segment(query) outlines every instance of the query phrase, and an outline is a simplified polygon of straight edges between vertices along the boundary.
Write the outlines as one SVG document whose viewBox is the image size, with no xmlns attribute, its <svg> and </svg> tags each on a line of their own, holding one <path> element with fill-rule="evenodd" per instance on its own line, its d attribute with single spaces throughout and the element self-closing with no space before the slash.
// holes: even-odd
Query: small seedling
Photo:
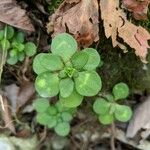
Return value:
<svg viewBox="0 0 150 150">
<path fill-rule="evenodd" d="M 26 42 L 25 44 L 25 36 L 23 32 L 15 32 L 14 28 L 10 26 L 7 26 L 2 30 L 0 30 L 0 43 L 3 50 L 5 45 L 5 50 L 10 50 L 8 56 L 7 63 L 11 65 L 13 65 L 17 63 L 19 61 L 23 61 L 25 57 L 26 56 L 30 57 L 34 55 L 36 52 L 37 47 L 36 46 L 33 42 Z M 7 27 L 7 31 L 5 36 L 5 34 L 6 27 Z"/>
<path fill-rule="evenodd" d="M 51 52 L 53 53 L 41 53 L 36 56 L 33 62 L 33 68 L 34 70 L 38 75 L 35 82 L 35 87 L 40 96 L 45 98 L 50 97 L 57 96 L 55 95 L 59 94 L 59 98 L 61 103 L 66 107 L 76 107 L 80 105 L 82 101 L 84 96 L 93 96 L 97 94 L 101 89 L 102 85 L 100 76 L 96 73 L 96 69 L 100 63 L 100 57 L 98 53 L 95 49 L 91 48 L 86 48 L 81 51 L 77 51 L 77 43 L 75 39 L 70 35 L 66 33 L 64 33 L 57 35 L 52 41 L 51 48 Z"/>
<path fill-rule="evenodd" d="M 106 95 L 102 98 L 97 98 L 93 105 L 93 109 L 94 111 L 98 116 L 100 122 L 105 125 L 107 124 L 111 124 L 114 120 L 117 120 L 122 122 L 126 122 L 130 119 L 132 115 L 132 111 L 130 107 L 125 105 L 121 105 L 117 103 L 118 101 L 119 100 L 127 98 L 129 94 L 129 90 L 128 86 L 124 83 L 118 83 L 113 87 L 112 94 L 113 92 L 112 96 L 111 94 Z"/>
<path fill-rule="evenodd" d="M 52 128 L 54 129 L 57 134 L 61 136 L 65 136 L 69 134 L 70 130 L 70 123 L 73 117 L 75 110 L 76 109 L 70 108 L 64 108 L 61 103 L 58 102 L 54 105 L 50 105 L 48 100 L 44 98 L 40 98 L 36 100 L 35 101 L 33 105 L 36 111 L 37 111 L 37 115 L 36 118 L 37 122 L 41 124 L 42 125 L 46 126 L 51 129 Z"/>
</svg>

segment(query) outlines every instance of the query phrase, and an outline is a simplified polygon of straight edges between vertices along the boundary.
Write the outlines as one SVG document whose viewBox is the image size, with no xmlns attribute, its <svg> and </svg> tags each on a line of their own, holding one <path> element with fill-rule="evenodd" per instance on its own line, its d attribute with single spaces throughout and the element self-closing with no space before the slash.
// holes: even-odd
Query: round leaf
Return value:
<svg viewBox="0 0 150 150">
<path fill-rule="evenodd" d="M 37 47 L 36 46 L 33 42 L 27 42 L 25 45 L 25 51 L 26 55 L 30 57 L 31 56 L 33 56 L 36 52 Z"/>
<path fill-rule="evenodd" d="M 49 114 L 43 113 L 38 113 L 36 117 L 37 122 L 41 124 L 42 125 L 47 125 L 50 120 L 51 120 L 51 116 L 47 115 Z"/>
<path fill-rule="evenodd" d="M 116 105 L 115 113 L 115 117 L 118 121 L 125 122 L 129 121 L 131 119 L 132 115 L 132 111 L 130 107 L 129 106 L 121 105 Z"/>
<path fill-rule="evenodd" d="M 68 61 L 75 52 L 76 52 L 77 48 L 77 43 L 74 38 L 70 35 L 66 33 L 62 33 L 57 35 L 56 35 L 54 39 L 52 40 L 51 49 L 52 53 L 61 56 L 64 61 L 64 62 Z"/>
<path fill-rule="evenodd" d="M 6 37 L 7 39 L 11 39 L 14 35 L 14 28 L 10 26 L 6 26 L 5 29 L 6 32 L 7 30 Z"/>
<path fill-rule="evenodd" d="M 69 123 L 65 122 L 61 122 L 55 127 L 55 131 L 58 135 L 63 136 L 67 136 L 68 135 L 70 131 L 70 127 Z"/>
<path fill-rule="evenodd" d="M 97 94 L 99 94 L 97 93 L 101 90 L 102 84 L 100 76 L 94 71 L 88 72 L 90 71 L 86 71 L 82 72 L 79 72 L 79 76 L 76 78 L 75 79 L 75 86 L 78 93 L 84 96 L 93 96 Z"/>
<path fill-rule="evenodd" d="M 18 60 L 17 56 L 13 57 L 11 57 L 7 59 L 7 63 L 11 65 L 12 65 L 16 64 Z"/>
<path fill-rule="evenodd" d="M 83 96 L 77 93 L 75 89 L 74 89 L 70 96 L 65 98 L 64 98 L 60 96 L 60 101 L 63 105 L 65 107 L 69 107 L 69 108 L 73 107 L 77 107 L 78 106 L 82 103 L 83 97 Z"/>
<path fill-rule="evenodd" d="M 89 58 L 87 53 L 82 51 L 78 52 L 77 52 L 72 56 L 71 61 L 74 67 L 74 68 L 78 69 L 82 69 L 86 64 L 88 60 L 88 58 Z"/>
<path fill-rule="evenodd" d="M 43 98 L 38 98 L 38 99 L 34 101 L 33 105 L 37 112 L 42 113 L 42 112 L 46 112 L 46 111 L 49 106 L 49 101 L 47 99 Z"/>
<path fill-rule="evenodd" d="M 42 63 L 43 59 L 49 54 L 43 53 L 41 53 L 37 55 L 36 56 L 33 61 L 33 69 L 36 74 L 40 74 L 45 72 L 49 70 L 45 68 Z"/>
<path fill-rule="evenodd" d="M 66 79 L 61 79 L 59 85 L 60 93 L 61 97 L 67 98 L 66 97 L 70 96 L 73 91 L 74 87 L 74 83 L 71 78 L 64 78 Z"/>
<path fill-rule="evenodd" d="M 85 66 L 84 67 L 85 70 L 95 70 L 96 68 L 96 66 L 97 68 L 100 63 L 100 55 L 99 54 L 95 49 L 91 48 L 87 48 L 82 51 L 87 53 L 89 57 L 87 62 Z"/>
<path fill-rule="evenodd" d="M 42 63 L 41 61 L 42 66 L 44 66 L 47 70 L 54 71 L 61 70 L 63 67 L 63 63 L 60 57 L 56 55 L 52 54 L 46 54 L 48 55 L 44 55 L 43 58 Z"/>
<path fill-rule="evenodd" d="M 49 118 L 49 121 L 47 123 L 48 128 L 52 128 L 56 126 L 57 124 L 57 118 L 53 116 L 52 115 L 50 120 Z"/>
<path fill-rule="evenodd" d="M 129 93 L 129 89 L 127 85 L 127 84 L 121 82 L 121 83 L 116 84 L 113 88 L 113 92 L 115 99 L 116 100 L 120 99 L 124 99 L 124 98 L 128 97 Z"/>
<path fill-rule="evenodd" d="M 47 108 L 47 112 L 51 115 L 56 115 L 57 114 L 57 110 L 54 106 L 50 106 Z"/>
<path fill-rule="evenodd" d="M 105 99 L 101 98 L 97 98 L 93 105 L 93 109 L 95 112 L 95 113 L 99 114 L 103 114 L 103 115 L 107 113 L 108 112 L 109 112 L 110 107 L 110 103 L 108 103 Z"/>
<path fill-rule="evenodd" d="M 24 42 L 25 34 L 22 32 L 21 32 L 17 33 L 17 35 L 15 37 L 15 41 L 17 41 L 19 43 L 23 43 Z"/>
<path fill-rule="evenodd" d="M 35 85 L 36 90 L 42 98 L 43 97 L 52 97 L 57 95 L 59 91 L 59 81 L 58 74 L 54 74 L 46 72 L 46 73 L 41 74 L 36 78 Z"/>
<path fill-rule="evenodd" d="M 72 115 L 68 112 L 64 112 L 61 114 L 63 121 L 70 122 L 72 119 Z"/>
<path fill-rule="evenodd" d="M 113 115 L 110 115 L 109 113 L 105 115 L 100 115 L 99 118 L 99 120 L 102 124 L 107 125 L 112 123 L 114 119 Z"/>
<path fill-rule="evenodd" d="M 1 43 L 2 50 L 4 50 L 4 51 L 9 49 L 10 47 L 10 43 L 7 39 L 3 39 L 0 43 Z"/>
<path fill-rule="evenodd" d="M 20 52 L 19 54 L 18 52 L 18 59 L 19 61 L 23 61 L 25 57 L 25 56 L 24 52 Z"/>
</svg>

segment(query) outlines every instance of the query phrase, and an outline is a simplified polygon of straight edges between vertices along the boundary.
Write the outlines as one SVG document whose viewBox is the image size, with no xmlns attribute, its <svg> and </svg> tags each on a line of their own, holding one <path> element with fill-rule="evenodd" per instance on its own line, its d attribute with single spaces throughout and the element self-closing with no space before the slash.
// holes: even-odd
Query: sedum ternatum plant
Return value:
<svg viewBox="0 0 150 150">
<path fill-rule="evenodd" d="M 42 98 L 38 98 L 40 99 L 35 100 L 33 105 L 36 111 L 37 111 L 37 115 L 36 118 L 37 122 L 41 124 L 42 125 L 47 126 L 49 128 L 53 128 L 58 135 L 63 136 L 67 136 L 70 131 L 70 121 L 71 121 L 76 110 L 75 108 L 66 108 L 62 107 L 62 105 L 58 102 L 54 105 L 49 104 L 49 103 L 48 99 Z"/>
<path fill-rule="evenodd" d="M 36 56 L 33 63 L 33 68 L 35 72 L 38 75 L 35 82 L 35 87 L 40 96 L 45 98 L 54 96 L 59 95 L 59 99 L 62 104 L 66 107 L 76 107 L 80 105 L 85 95 L 86 96 L 93 96 L 97 94 L 101 89 L 102 85 L 100 76 L 96 73 L 96 69 L 98 66 L 100 62 L 100 57 L 98 53 L 95 49 L 91 48 L 86 48 L 80 51 L 78 51 L 77 43 L 75 39 L 70 35 L 66 33 L 64 33 L 57 35 L 52 41 L 51 48 L 51 52 L 49 53 L 41 53 Z"/>
<path fill-rule="evenodd" d="M 15 31 L 13 27 L 9 26 L 5 26 L 5 28 L 1 30 L 0 31 L 0 42 L 2 49 L 4 49 L 4 45 L 6 50 L 9 50 L 8 54 L 7 63 L 11 65 L 13 65 L 17 63 L 18 61 L 22 61 L 24 60 L 26 56 L 30 57 L 34 55 L 36 52 L 37 47 L 36 46 L 33 42 L 25 42 L 25 35 L 24 33 L 20 31 L 20 32 Z"/>
<path fill-rule="evenodd" d="M 35 83 L 35 88 L 38 93 L 42 98 L 37 99 L 34 103 L 34 107 L 37 112 L 36 118 L 37 122 L 49 128 L 53 128 L 57 134 L 61 136 L 65 136 L 69 134 L 70 128 L 70 122 L 75 112 L 77 107 L 82 103 L 84 96 L 91 97 L 97 95 L 101 89 L 102 85 L 101 79 L 99 75 L 97 74 L 96 69 L 101 63 L 100 56 L 96 50 L 92 48 L 86 48 L 80 51 L 78 49 L 76 40 L 70 35 L 66 33 L 61 33 L 56 36 L 52 41 L 51 46 L 51 52 L 47 53 L 41 53 L 37 55 L 34 59 L 33 64 L 33 69 L 37 76 Z M 128 86 L 124 83 L 119 83 L 114 86 L 112 94 L 106 95 L 101 98 L 97 98 L 93 106 L 94 111 L 98 114 L 99 119 L 102 124 L 110 124 L 116 119 L 125 122 L 129 120 L 132 114 L 130 107 L 123 105 L 117 103 L 119 99 L 124 99 L 128 96 L 129 92 Z M 59 100 L 54 104 L 49 104 L 48 98 L 56 96 Z"/>
<path fill-rule="evenodd" d="M 93 109 L 94 111 L 98 116 L 99 121 L 103 124 L 106 125 L 106 124 L 110 124 L 115 120 L 122 121 L 120 122 L 125 122 L 129 121 L 132 115 L 132 111 L 130 107 L 125 105 L 121 105 L 117 103 L 120 100 L 127 98 L 129 94 L 129 90 L 128 86 L 124 83 L 123 84 L 122 82 L 117 84 L 113 87 L 112 94 L 108 94 L 103 96 L 104 97 L 97 98 L 93 105 Z"/>
</svg>

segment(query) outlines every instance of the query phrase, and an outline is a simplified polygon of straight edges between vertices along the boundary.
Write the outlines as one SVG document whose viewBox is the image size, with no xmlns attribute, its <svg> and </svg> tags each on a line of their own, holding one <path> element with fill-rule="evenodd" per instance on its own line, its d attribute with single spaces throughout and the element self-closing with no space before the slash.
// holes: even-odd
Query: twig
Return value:
<svg viewBox="0 0 150 150">
<path fill-rule="evenodd" d="M 112 132 L 110 141 L 111 145 L 111 150 L 116 150 L 115 145 L 115 133 L 116 135 L 115 130 L 115 124 L 114 121 L 111 125 L 111 132 Z"/>
</svg>

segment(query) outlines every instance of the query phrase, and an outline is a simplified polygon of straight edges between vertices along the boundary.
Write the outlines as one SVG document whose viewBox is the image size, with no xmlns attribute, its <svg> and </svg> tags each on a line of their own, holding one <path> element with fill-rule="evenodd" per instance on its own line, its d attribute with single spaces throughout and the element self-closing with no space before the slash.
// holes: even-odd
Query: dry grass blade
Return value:
<svg viewBox="0 0 150 150">
<path fill-rule="evenodd" d="M 15 0 L 0 0 L 0 21 L 2 22 L 18 28 L 29 31 L 34 31 L 34 28 L 29 18 L 26 14 L 25 10 L 21 9 L 20 6 L 18 6 Z"/>
<path fill-rule="evenodd" d="M 1 110 L 2 118 L 5 124 L 5 126 L 3 127 L 0 128 L 6 128 L 10 129 L 11 132 L 15 134 L 16 134 L 16 132 L 13 122 L 11 114 L 10 106 L 9 106 L 7 98 L 3 96 L 3 98 L 0 94 L 0 96 L 1 102 L 0 100 L 1 104 L 0 102 L 1 106 Z"/>
</svg>

